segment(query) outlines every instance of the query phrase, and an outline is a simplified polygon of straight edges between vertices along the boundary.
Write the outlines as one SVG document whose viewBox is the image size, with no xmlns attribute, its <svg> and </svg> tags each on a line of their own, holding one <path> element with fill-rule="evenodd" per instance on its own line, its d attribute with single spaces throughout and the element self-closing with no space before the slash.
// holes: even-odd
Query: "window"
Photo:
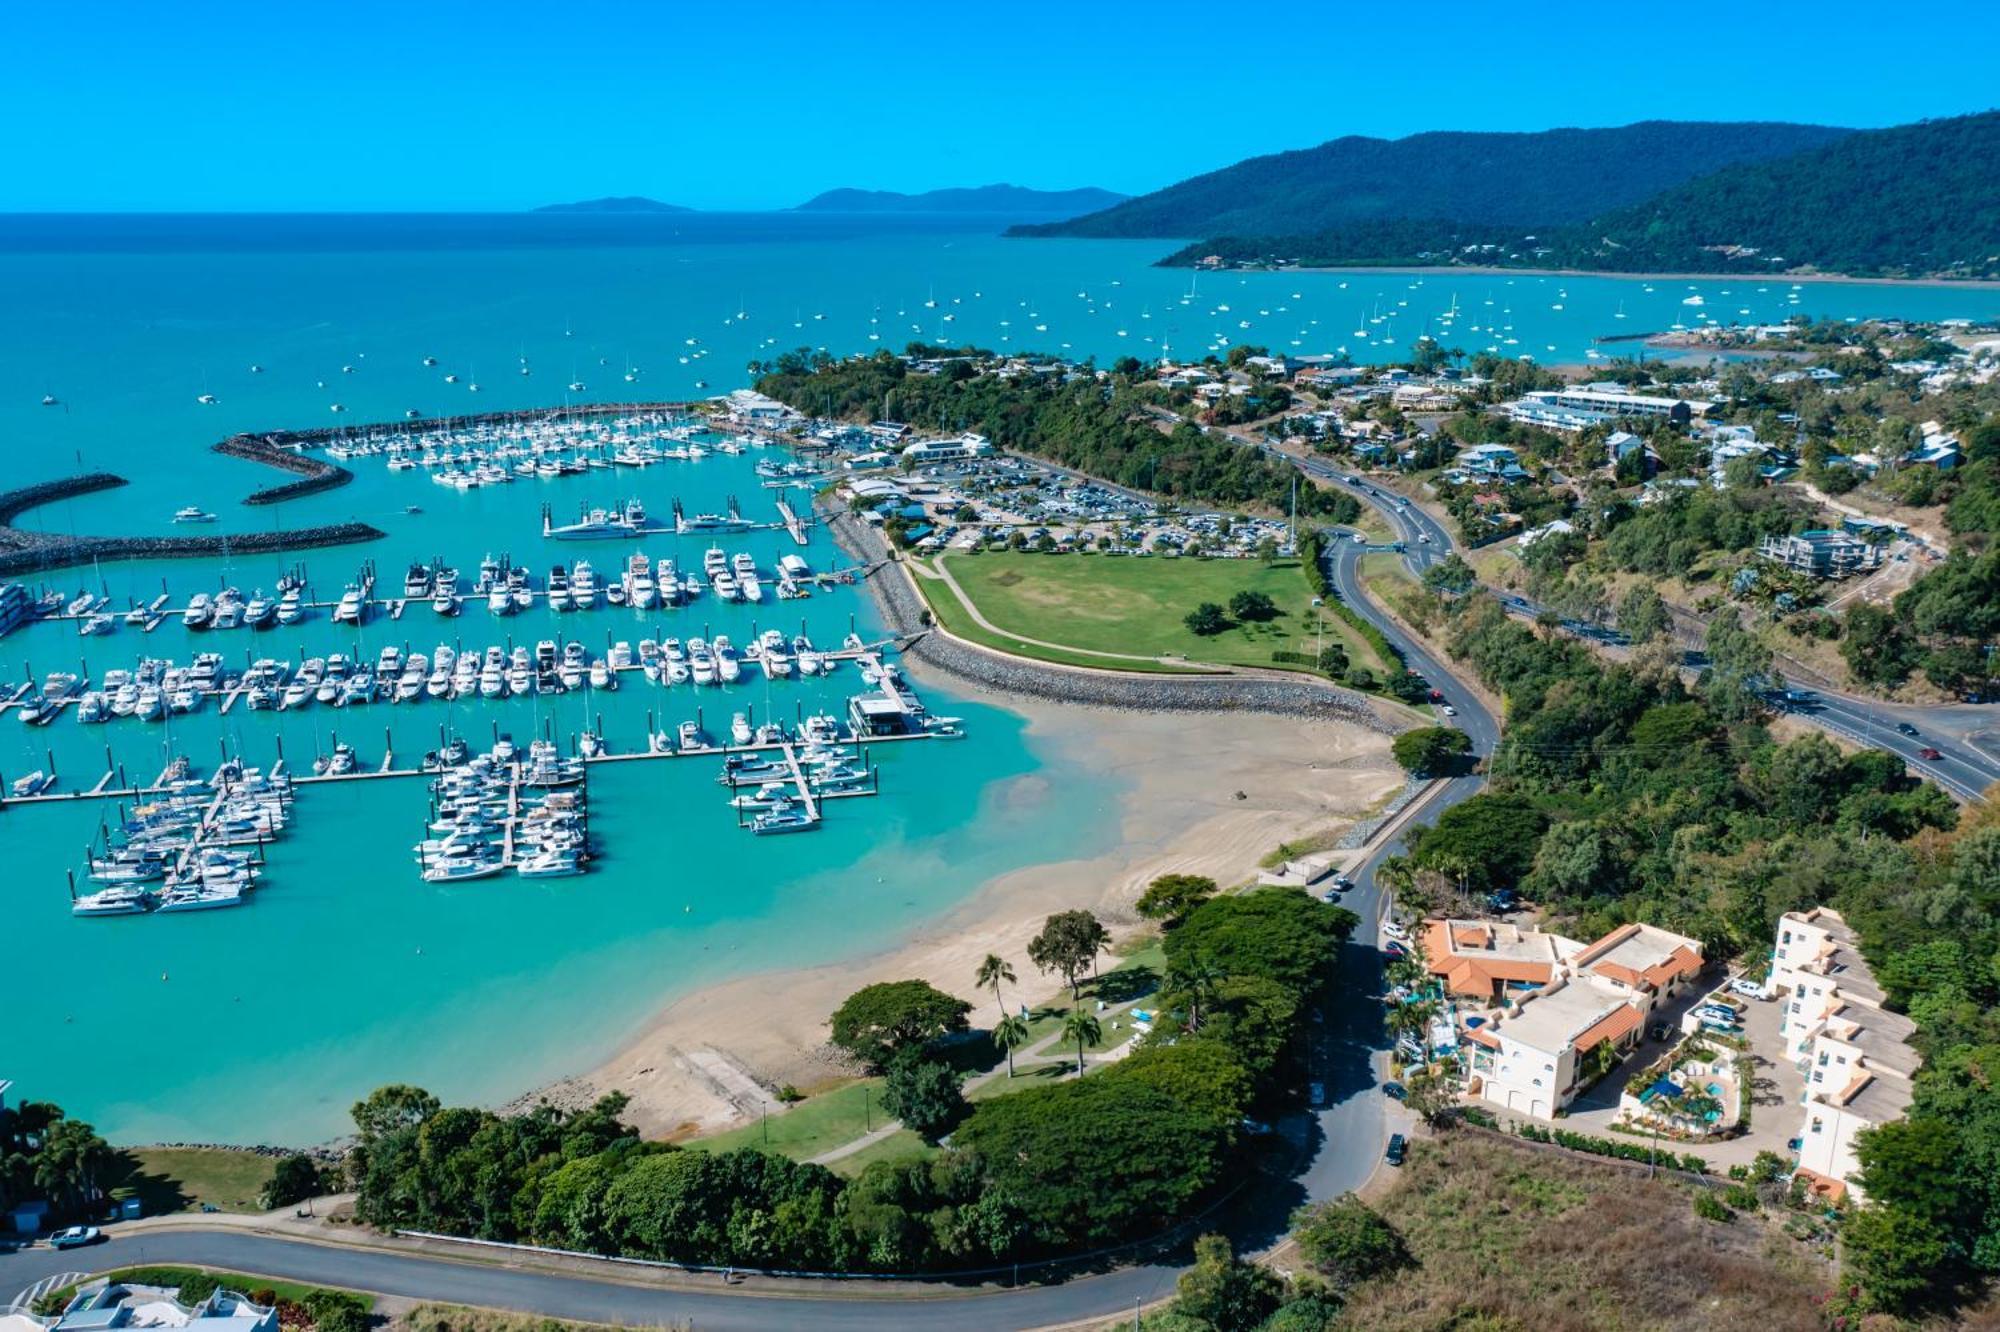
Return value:
<svg viewBox="0 0 2000 1332">
<path fill-rule="evenodd" d="M 1812 1075 L 1812 1081 L 1816 1083 L 1823 1082 L 1824 1078 L 1823 1072 L 1815 1071 Z"/>
</svg>

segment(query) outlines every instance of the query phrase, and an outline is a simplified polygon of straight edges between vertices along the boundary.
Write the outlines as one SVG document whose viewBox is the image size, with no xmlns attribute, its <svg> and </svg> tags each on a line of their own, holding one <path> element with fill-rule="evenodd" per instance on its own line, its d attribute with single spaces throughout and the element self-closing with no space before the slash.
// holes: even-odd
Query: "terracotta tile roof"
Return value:
<svg viewBox="0 0 2000 1332">
<path fill-rule="evenodd" d="M 1587 967 L 1596 959 L 1639 933 L 1641 927 L 1635 923 L 1628 923 L 1617 928 L 1586 947 L 1572 959 L 1575 966 Z"/>
<path fill-rule="evenodd" d="M 1642 1014 L 1629 1004 L 1624 1004 L 1598 1021 L 1576 1038 L 1573 1044 L 1574 1049 L 1581 1052 L 1593 1049 L 1602 1042 L 1609 1041 L 1615 1044 L 1639 1026 L 1642 1020 Z"/>
</svg>

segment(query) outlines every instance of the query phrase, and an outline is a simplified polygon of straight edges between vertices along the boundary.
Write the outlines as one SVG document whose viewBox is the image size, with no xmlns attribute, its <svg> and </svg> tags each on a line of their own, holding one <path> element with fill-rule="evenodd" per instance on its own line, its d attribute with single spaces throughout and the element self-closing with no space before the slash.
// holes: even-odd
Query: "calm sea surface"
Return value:
<svg viewBox="0 0 2000 1332">
<path fill-rule="evenodd" d="M 72 533 L 166 532 L 182 504 L 215 510 L 220 533 L 359 517 L 389 533 L 381 542 L 304 555 L 315 588 L 328 598 L 369 558 L 392 585 L 408 561 L 438 556 L 465 571 L 503 551 L 536 569 L 583 554 L 612 571 L 631 546 L 556 547 L 540 538 L 538 512 L 643 498 L 653 511 L 714 509 L 734 493 L 754 517 L 770 503 L 743 456 L 454 492 L 360 458 L 352 486 L 265 510 L 237 503 L 275 475 L 206 450 L 237 429 L 400 421 L 405 415 L 717 393 L 745 382 L 746 362 L 804 344 L 844 353 L 923 339 L 1099 356 L 1193 354 L 1234 342 L 1395 360 L 1426 331 L 1451 346 L 1581 361 L 1595 338 L 1687 323 L 1815 316 L 2000 317 L 2000 292 L 1851 285 L 1374 274 L 1204 275 L 1149 268 L 1164 243 L 1005 241 L 981 218 L 670 217 L 0 217 L 0 425 L 7 487 L 93 468 L 122 474 L 129 487 L 32 511 L 24 524 Z M 590 875 L 549 885 L 506 878 L 445 889 L 421 883 L 409 856 L 426 814 L 422 783 L 393 780 L 304 789 L 252 906 L 180 917 L 76 920 L 64 879 L 112 808 L 94 801 L 0 812 L 0 930 L 17 965 L 0 1028 L 0 1071 L 24 1095 L 58 1099 L 118 1139 L 307 1143 L 342 1131 L 348 1104 L 381 1081 L 414 1080 L 456 1099 L 497 1100 L 600 1059 L 664 1001 L 706 981 L 878 949 L 1005 869 L 1104 850 L 1116 835 L 1117 788 L 1036 750 L 1011 714 L 932 690 L 933 708 L 966 717 L 970 739 L 881 750 L 883 797 L 837 804 L 813 836 L 757 840 L 734 829 L 708 761 L 601 765 L 590 776 L 593 831 L 604 855 Z M 388 748 L 413 760 L 448 726 L 472 736 L 570 734 L 596 722 L 619 750 L 702 709 L 713 730 L 738 708 L 785 720 L 861 688 L 850 666 L 827 682 L 749 683 L 703 694 L 644 685 L 556 700 L 197 713 L 170 725 L 0 722 L 0 775 L 55 764 L 66 790 L 89 786 L 109 765 L 150 778 L 171 748 L 210 768 L 221 749 L 302 767 L 339 735 L 372 767 Z M 806 628 L 822 645 L 878 629 L 865 598 L 845 592 L 794 603 L 493 619 L 474 603 L 454 622 L 414 606 L 403 620 L 190 635 L 177 624 L 83 640 L 66 624 L 43 624 L 0 641 L 0 680 L 220 650 L 235 660 L 578 638 L 596 650 L 617 639 Z M 55 585 L 128 599 L 273 584 L 288 558 L 114 564 L 55 574 Z M 770 567 L 791 542 L 763 533 L 721 541 Z M 637 547 L 696 565 L 708 539 L 667 537 Z M 824 568 L 840 557 L 817 535 L 805 557 Z"/>
</svg>

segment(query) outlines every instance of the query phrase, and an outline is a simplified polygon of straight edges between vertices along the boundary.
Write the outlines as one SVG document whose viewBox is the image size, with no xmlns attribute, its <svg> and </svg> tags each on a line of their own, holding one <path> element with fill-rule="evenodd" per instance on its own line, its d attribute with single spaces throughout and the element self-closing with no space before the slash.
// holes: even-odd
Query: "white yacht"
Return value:
<svg viewBox="0 0 2000 1332">
<path fill-rule="evenodd" d="M 362 618 L 363 606 L 362 594 L 358 585 L 348 583 L 333 613 L 332 617 L 335 623 L 359 624 Z"/>
</svg>

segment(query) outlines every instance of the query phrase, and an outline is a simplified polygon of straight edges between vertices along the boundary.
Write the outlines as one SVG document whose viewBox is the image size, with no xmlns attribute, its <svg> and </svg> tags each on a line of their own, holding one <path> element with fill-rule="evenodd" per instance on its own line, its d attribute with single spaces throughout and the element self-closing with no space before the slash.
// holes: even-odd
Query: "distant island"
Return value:
<svg viewBox="0 0 2000 1332">
<path fill-rule="evenodd" d="M 827 191 L 797 206 L 791 211 L 865 213 L 902 212 L 969 213 L 1061 220 L 1109 208 L 1124 201 L 1129 196 L 1093 187 L 1055 191 L 1039 190 L 1005 183 L 973 188 L 944 188 L 915 194 L 848 188 Z"/>
<path fill-rule="evenodd" d="M 531 211 L 538 213 L 569 213 L 626 214 L 640 213 L 673 214 L 692 213 L 693 209 L 640 196 L 617 196 L 574 202 L 545 205 Z"/>
</svg>

